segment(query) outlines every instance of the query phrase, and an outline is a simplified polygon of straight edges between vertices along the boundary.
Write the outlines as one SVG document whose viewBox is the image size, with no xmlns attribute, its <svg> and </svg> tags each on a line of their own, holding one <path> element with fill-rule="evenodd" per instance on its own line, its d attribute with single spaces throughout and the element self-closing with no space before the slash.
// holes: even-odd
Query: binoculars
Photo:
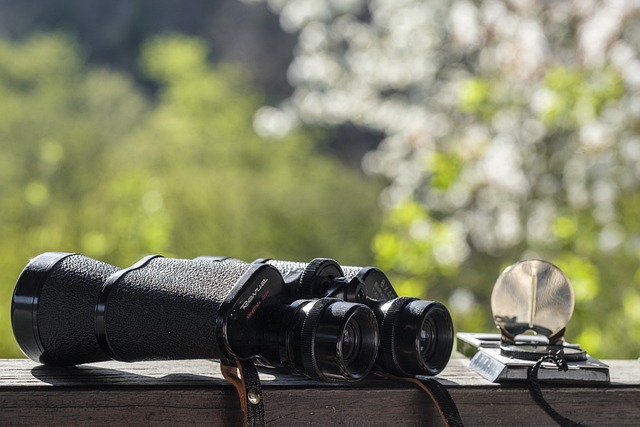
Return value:
<svg viewBox="0 0 640 427">
<path fill-rule="evenodd" d="M 216 359 L 225 363 L 253 359 L 266 366 L 283 368 L 292 373 L 323 381 L 357 381 L 368 375 L 373 369 L 399 376 L 436 375 L 446 367 L 453 348 L 453 326 L 449 312 L 442 303 L 398 296 L 384 273 L 374 267 L 342 267 L 332 259 L 319 258 L 307 263 L 261 259 L 250 263 L 227 257 L 201 257 L 194 259 L 177 259 L 150 255 L 125 270 L 78 254 L 47 252 L 31 260 L 18 278 L 12 300 L 12 328 L 21 350 L 33 360 L 44 364 L 71 365 L 109 360 L 131 361 L 185 359 Z"/>
</svg>

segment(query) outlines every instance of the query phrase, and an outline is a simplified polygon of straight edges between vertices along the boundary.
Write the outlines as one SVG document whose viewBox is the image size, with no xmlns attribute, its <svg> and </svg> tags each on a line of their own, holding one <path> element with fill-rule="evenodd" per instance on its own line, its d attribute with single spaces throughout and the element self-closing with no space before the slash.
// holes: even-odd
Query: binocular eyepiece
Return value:
<svg viewBox="0 0 640 427">
<path fill-rule="evenodd" d="M 71 365 L 109 360 L 132 361 L 170 359 L 218 359 L 225 362 L 257 358 L 264 365 L 284 368 L 290 372 L 323 381 L 355 381 L 364 378 L 374 366 L 398 375 L 435 375 L 445 368 L 451 354 L 453 330 L 449 313 L 440 303 L 397 296 L 381 271 L 369 268 L 345 268 L 347 275 L 334 260 L 320 259 L 307 263 L 291 263 L 288 272 L 276 260 L 248 263 L 235 259 L 216 257 L 202 257 L 190 260 L 148 256 L 125 270 L 78 254 L 50 252 L 39 255 L 26 266 L 17 281 L 12 302 L 12 325 L 15 337 L 22 351 L 33 360 L 46 364 Z M 307 273 L 301 286 L 303 270 Z"/>
</svg>

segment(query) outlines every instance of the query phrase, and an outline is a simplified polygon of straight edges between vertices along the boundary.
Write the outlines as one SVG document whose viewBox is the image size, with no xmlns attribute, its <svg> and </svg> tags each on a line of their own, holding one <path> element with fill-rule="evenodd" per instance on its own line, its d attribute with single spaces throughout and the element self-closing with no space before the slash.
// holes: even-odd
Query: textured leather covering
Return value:
<svg viewBox="0 0 640 427">
<path fill-rule="evenodd" d="M 350 266 L 341 266 L 344 273 L 344 277 L 348 278 L 346 279 L 351 279 L 358 275 L 362 267 Z"/>
<path fill-rule="evenodd" d="M 216 319 L 220 306 L 229 292 L 251 265 L 244 263 L 225 263 L 183 259 L 155 258 L 142 268 L 127 273 L 115 284 L 109 295 L 106 310 L 106 330 L 109 341 L 118 359 L 128 361 L 162 359 L 178 359 L 219 358 L 223 356 L 216 341 Z"/>
<path fill-rule="evenodd" d="M 287 261 L 281 260 L 269 260 L 265 262 L 265 263 L 273 266 L 280 271 L 280 272 L 285 279 L 289 276 L 299 279 L 299 277 L 307 266 L 306 262 Z"/>
<path fill-rule="evenodd" d="M 38 327 L 45 352 L 53 363 L 69 365 L 99 361 L 109 359 L 99 348 L 95 332 L 95 304 L 102 285 L 105 279 L 118 269 L 114 266 L 91 259 L 82 255 L 71 255 L 61 261 L 50 271 L 40 293 L 37 311 Z"/>
</svg>

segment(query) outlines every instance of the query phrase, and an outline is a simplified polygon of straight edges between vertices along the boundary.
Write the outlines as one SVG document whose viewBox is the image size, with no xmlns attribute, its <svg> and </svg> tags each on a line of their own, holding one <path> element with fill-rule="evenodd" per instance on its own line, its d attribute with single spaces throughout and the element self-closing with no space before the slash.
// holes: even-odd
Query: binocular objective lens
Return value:
<svg viewBox="0 0 640 427">
<path fill-rule="evenodd" d="M 361 350 L 361 332 L 359 324 L 352 318 L 351 318 L 343 331 L 340 347 L 340 351 L 346 367 L 350 367 L 356 359 Z"/>
<path fill-rule="evenodd" d="M 420 354 L 423 360 L 428 360 L 432 357 L 436 347 L 435 343 L 436 343 L 438 334 L 437 331 L 437 327 L 434 322 L 432 318 L 425 318 L 422 324 L 418 338 L 418 346 Z"/>
</svg>

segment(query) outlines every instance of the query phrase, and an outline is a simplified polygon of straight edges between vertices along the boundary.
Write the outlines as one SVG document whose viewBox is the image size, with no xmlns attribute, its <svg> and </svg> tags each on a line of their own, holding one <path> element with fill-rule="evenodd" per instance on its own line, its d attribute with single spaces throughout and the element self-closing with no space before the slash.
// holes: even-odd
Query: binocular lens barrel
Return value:
<svg viewBox="0 0 640 427">
<path fill-rule="evenodd" d="M 380 308 L 383 318 L 381 325 L 381 344 L 377 363 L 387 371 L 399 376 L 416 375 L 437 375 L 445 368 L 449 360 L 453 346 L 453 324 L 449 313 L 445 306 L 438 302 L 428 301 L 405 297 L 400 297 L 383 304 Z"/>
<path fill-rule="evenodd" d="M 95 331 L 95 306 L 102 285 L 107 278 L 118 270 L 115 266 L 99 262 L 81 255 L 50 252 L 41 255 L 30 261 L 21 274 L 16 285 L 12 302 L 12 326 L 15 337 L 19 346 L 28 357 L 37 362 L 66 365 L 107 360 L 110 359 L 102 350 L 98 342 Z"/>
<path fill-rule="evenodd" d="M 357 380 L 364 378 L 370 371 L 374 364 L 379 344 L 378 327 L 374 313 L 366 306 L 331 298 L 323 298 L 315 300 L 307 300 L 302 303 L 297 311 L 289 340 L 295 344 L 289 347 L 295 351 L 288 358 L 297 371 L 313 378 L 324 380 L 346 379 Z"/>
<path fill-rule="evenodd" d="M 295 372 L 321 380 L 359 380 L 368 374 L 374 363 L 379 343 L 377 322 L 373 311 L 363 304 L 351 303 L 334 298 L 291 301 L 280 273 L 273 266 L 248 264 L 237 260 L 217 262 L 148 256 L 125 270 L 77 254 L 45 253 L 32 260 L 24 269 L 17 281 L 12 304 L 12 327 L 18 344 L 27 356 L 41 363 L 71 365 L 114 359 L 124 361 L 187 359 L 245 359 L 261 357 L 277 366 L 284 366 Z"/>
<path fill-rule="evenodd" d="M 42 363 L 71 365 L 115 359 L 125 361 L 168 359 L 220 358 L 222 354 L 215 339 L 216 315 L 223 298 L 248 268 L 248 264 L 231 268 L 214 263 L 153 257 L 147 257 L 132 267 L 123 270 L 78 254 L 45 253 L 32 260 L 25 268 L 17 281 L 12 302 L 12 327 L 18 344 L 27 356 Z"/>
</svg>

